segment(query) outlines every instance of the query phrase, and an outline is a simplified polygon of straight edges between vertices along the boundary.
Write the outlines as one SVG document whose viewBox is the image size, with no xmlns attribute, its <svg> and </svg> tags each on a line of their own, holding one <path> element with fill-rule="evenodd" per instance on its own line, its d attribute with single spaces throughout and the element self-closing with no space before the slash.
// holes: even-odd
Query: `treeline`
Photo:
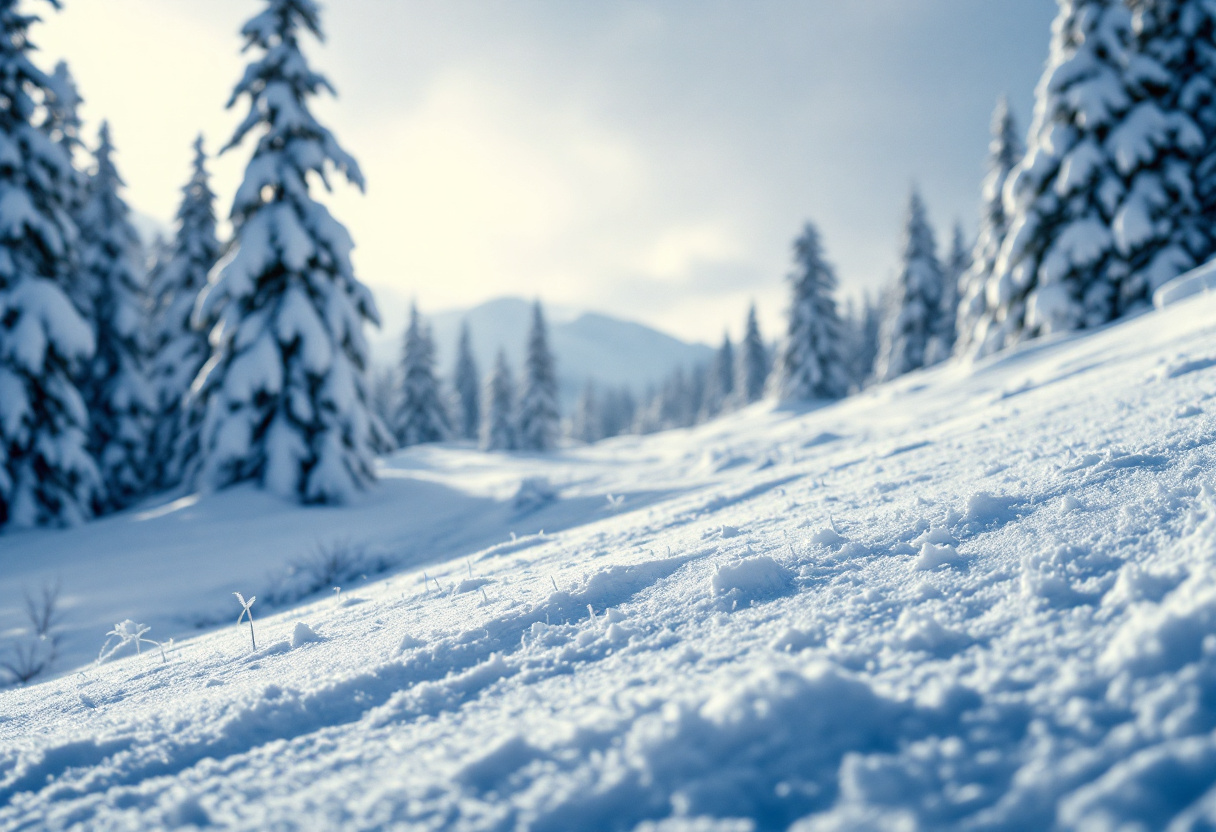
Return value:
<svg viewBox="0 0 1216 832">
<path fill-rule="evenodd" d="M 337 176 L 362 189 L 360 166 L 313 116 L 308 102 L 331 85 L 309 67 L 299 41 L 323 35 L 315 0 L 268 0 L 240 31 L 250 60 L 228 103 L 248 110 L 222 152 L 253 146 L 229 213 L 233 235 L 221 242 L 201 138 L 177 214 L 175 233 L 148 265 L 124 200 L 111 132 L 103 122 L 89 151 L 83 147 L 77 86 L 64 63 L 49 73 L 36 66 L 30 30 L 38 18 L 18 11 L 18 0 L 0 2 L 0 527 L 65 524 L 124 508 L 150 492 L 178 487 L 209 490 L 247 482 L 303 503 L 341 502 L 374 480 L 375 456 L 396 446 L 451 437 L 476 438 L 484 449 L 550 449 L 560 433 L 554 369 L 538 304 L 520 383 L 502 355 L 483 381 L 466 342 L 449 396 L 435 382 L 433 341 L 416 313 L 405 340 L 400 385 L 369 385 L 365 325 L 379 323 L 374 299 L 351 269 L 351 236 L 312 194 Z M 1032 124 L 1023 143 L 1003 102 L 995 115 L 977 239 L 969 244 L 957 228 L 943 256 L 919 194 L 910 197 L 896 280 L 877 296 L 841 310 L 836 277 L 814 225 L 807 223 L 795 242 L 785 331 L 766 344 L 751 309 L 741 342 L 724 341 L 710 365 L 682 369 L 642 396 L 623 389 L 588 389 L 568 424 L 584 440 L 696 423 L 769 395 L 784 400 L 830 399 L 944 360 L 981 357 L 1046 334 L 1096 327 L 1148 307 L 1155 289 L 1216 255 L 1216 6 L 1205 0 L 1061 0 Z"/>
<path fill-rule="evenodd" d="M 371 293 L 353 276 L 350 235 L 310 193 L 319 181 L 328 185 L 335 174 L 362 188 L 360 168 L 310 112 L 308 100 L 331 85 L 311 69 L 299 46 L 302 35 L 322 37 L 318 8 L 312 0 L 268 0 L 240 31 L 250 62 L 227 104 L 249 107 L 224 151 L 252 143 L 252 154 L 230 210 L 232 238 L 220 242 L 201 137 L 194 145 L 194 163 L 177 213 L 174 240 L 158 246 L 150 268 L 124 200 L 110 129 L 102 122 L 91 154 L 83 152 L 77 87 L 64 63 L 48 75 L 34 63 L 30 29 L 38 18 L 18 11 L 16 0 L 0 0 L 0 332 L 0 527 L 66 524 L 123 508 L 150 492 L 182 486 L 212 490 L 247 481 L 306 503 L 339 502 L 374 480 L 374 457 L 392 442 L 369 406 L 365 325 L 379 320 Z"/>
<path fill-rule="evenodd" d="M 1216 257 L 1216 6 L 1202 0 L 1059 0 L 1048 62 L 1036 91 L 1035 118 L 1023 142 L 1003 98 L 995 109 L 976 240 L 969 243 L 956 225 L 947 252 L 940 252 L 922 200 L 914 190 L 909 203 L 897 278 L 877 295 L 839 310 L 835 295 L 835 276 L 822 258 L 816 231 L 809 224 L 797 242 L 787 329 L 772 348 L 779 354 L 767 390 L 781 399 L 831 398 L 944 361 L 977 359 L 1044 335 L 1093 328 L 1149 308 L 1153 293 L 1167 281 Z M 694 366 L 674 373 L 638 406 L 652 427 L 685 427 L 714 415 L 702 405 L 714 369 Z"/>
<path fill-rule="evenodd" d="M 522 377 L 518 383 L 503 350 L 499 350 L 495 364 L 483 381 L 473 352 L 468 324 L 462 326 L 455 366 L 445 385 L 436 369 L 434 340 L 430 326 L 412 305 L 399 366 L 378 373 L 374 386 L 373 403 L 378 416 L 390 427 L 395 448 L 452 440 L 473 440 L 484 450 L 550 451 L 556 447 L 562 431 L 555 360 L 549 346 L 547 328 L 540 301 L 533 304 L 531 325 L 526 344 Z"/>
</svg>

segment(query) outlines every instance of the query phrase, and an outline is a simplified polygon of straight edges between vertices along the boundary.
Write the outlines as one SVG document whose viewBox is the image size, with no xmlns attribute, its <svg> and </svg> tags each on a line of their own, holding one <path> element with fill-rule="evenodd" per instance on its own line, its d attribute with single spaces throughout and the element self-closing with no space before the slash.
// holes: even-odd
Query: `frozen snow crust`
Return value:
<svg viewBox="0 0 1216 832">
<path fill-rule="evenodd" d="M 164 827 L 614 830 L 1212 829 L 1216 817 L 1216 297 L 1197 297 L 1083 337 L 1042 341 L 984 363 L 917 373 L 837 405 L 798 413 L 757 406 L 700 428 L 543 456 L 484 455 L 454 446 L 414 449 L 384 461 L 381 485 L 362 502 L 343 509 L 295 509 L 248 490 L 125 513 L 77 530 L 25 532 L 0 538 L 2 626 L 15 625 L 21 583 L 62 573 L 71 622 L 66 653 L 83 663 L 116 620 L 152 622 L 151 638 L 178 637 L 172 648 L 90 665 L 34 687 L 0 691 L 0 827 L 97 830 Z M 321 535 L 344 536 L 399 565 L 292 608 L 256 606 L 257 654 L 229 592 L 253 592 L 268 570 L 301 553 Z M 553 497 L 517 507 L 511 499 L 527 477 L 547 477 Z M 223 625 L 193 637 L 177 615 L 208 608 Z"/>
</svg>

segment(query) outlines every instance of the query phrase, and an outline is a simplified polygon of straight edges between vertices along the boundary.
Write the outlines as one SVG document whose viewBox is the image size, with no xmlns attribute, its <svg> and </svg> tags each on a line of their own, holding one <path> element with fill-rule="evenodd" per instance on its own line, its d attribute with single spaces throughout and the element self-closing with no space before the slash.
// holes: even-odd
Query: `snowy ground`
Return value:
<svg viewBox="0 0 1216 832">
<path fill-rule="evenodd" d="M 1039 344 L 976 367 L 951 366 L 900 380 L 834 406 L 799 414 L 759 406 L 695 430 L 620 440 L 547 458 L 488 456 L 452 447 L 411 451 L 386 461 L 383 484 L 358 506 L 301 511 L 249 490 L 143 508 L 75 530 L 0 537 L 0 623 L 16 636 L 21 591 L 60 577 L 67 602 L 62 677 L 0 693 L 0 827 L 109 829 L 171 827 L 609 830 L 880 829 L 1216 829 L 1216 297 L 1203 296 L 1081 338 Z M 158 649 L 90 665 L 113 622 L 129 617 L 151 625 L 150 638 L 177 640 L 163 662 Z M 285 579 L 284 569 L 319 545 L 350 555 L 340 597 L 326 587 L 292 608 L 287 599 L 320 583 L 306 568 Z M 236 620 L 234 589 L 254 594 L 258 652 Z M 554 499 L 518 505 L 513 496 L 526 477 L 547 478 Z M 349 581 L 354 572 L 392 564 L 389 572 Z"/>
</svg>

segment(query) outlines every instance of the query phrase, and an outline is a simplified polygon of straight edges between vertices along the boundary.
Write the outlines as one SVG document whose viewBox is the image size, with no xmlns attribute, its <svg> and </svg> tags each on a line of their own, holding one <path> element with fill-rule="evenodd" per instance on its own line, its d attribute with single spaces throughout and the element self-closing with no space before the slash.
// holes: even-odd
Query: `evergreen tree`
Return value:
<svg viewBox="0 0 1216 832">
<path fill-rule="evenodd" d="M 687 391 L 687 424 L 690 426 L 702 422 L 706 407 L 706 400 L 710 385 L 711 364 L 707 362 L 701 362 L 693 365 L 689 373 Z"/>
<path fill-rule="evenodd" d="M 728 332 L 723 335 L 723 341 L 716 353 L 709 369 L 704 404 L 700 419 L 704 421 L 719 415 L 731 401 L 734 391 L 735 358 L 733 345 Z"/>
<path fill-rule="evenodd" d="M 632 430 L 637 412 L 637 406 L 635 398 L 631 390 L 626 385 L 616 388 L 610 388 L 602 395 L 600 403 L 601 431 L 604 438 L 620 435 Z"/>
<path fill-rule="evenodd" d="M 402 390 L 392 427 L 395 438 L 400 447 L 446 440 L 450 434 L 447 415 L 443 405 L 438 382 L 434 373 L 434 345 L 429 329 L 419 316 L 416 306 L 411 305 L 409 325 L 405 335 L 401 374 Z"/>
<path fill-rule="evenodd" d="M 847 316 L 848 348 L 846 352 L 846 362 L 852 388 L 860 390 L 866 386 L 873 376 L 879 341 L 879 336 L 883 314 L 882 294 L 877 299 L 866 293 L 858 307 L 850 303 L 849 312 Z"/>
<path fill-rule="evenodd" d="M 1022 158 L 1022 149 L 1015 123 L 1006 98 L 1001 97 L 992 118 L 987 174 L 983 182 L 979 232 L 972 253 L 971 264 L 960 280 L 956 327 L 957 336 L 955 352 L 961 354 L 970 352 L 976 340 L 976 329 L 987 308 L 987 288 L 992 278 L 1002 244 L 1008 230 L 1008 219 L 1005 212 L 1003 194 L 1007 180 Z"/>
<path fill-rule="evenodd" d="M 207 333 L 192 320 L 194 306 L 207 281 L 208 274 L 221 255 L 216 231 L 215 196 L 210 186 L 202 135 L 195 140 L 191 177 L 182 190 L 182 197 L 176 216 L 176 234 L 166 254 L 154 268 L 150 281 L 153 313 L 151 382 L 156 396 L 156 423 L 151 442 L 151 476 L 155 485 L 169 487 L 180 483 L 186 462 L 198 454 L 199 413 L 189 414 L 182 408 L 192 383 L 211 354 Z"/>
<path fill-rule="evenodd" d="M 677 366 L 667 378 L 660 389 L 659 420 L 659 429 L 668 429 L 688 427 L 694 423 L 696 413 L 692 408 L 693 396 L 689 376 L 683 367 Z"/>
<path fill-rule="evenodd" d="M 961 225 L 956 222 L 953 231 L 950 252 L 943 265 L 943 277 L 941 297 L 935 330 L 926 349 L 925 366 L 931 366 L 947 359 L 952 353 L 958 336 L 957 325 L 960 286 L 970 265 L 970 259 Z"/>
<path fill-rule="evenodd" d="M 353 245 L 348 233 L 310 193 L 311 176 L 327 184 L 331 168 L 362 190 L 365 182 L 358 166 L 310 112 L 307 100 L 332 85 L 309 67 L 299 43 L 302 31 L 322 39 L 318 7 L 314 0 L 265 0 L 265 8 L 242 27 L 246 50 L 261 50 L 231 94 L 229 106 L 248 96 L 249 110 L 225 150 L 238 145 L 252 132 L 259 138 L 230 212 L 234 230 L 232 249 L 195 309 L 198 321 L 219 321 L 213 335 L 213 355 L 194 384 L 205 411 L 197 482 L 204 487 L 219 488 L 250 480 L 275 493 L 311 503 L 341 502 L 374 480 L 374 453 L 387 444 L 369 407 L 365 376 L 368 355 L 363 326 L 380 322 L 372 295 L 354 275 L 349 256 Z"/>
<path fill-rule="evenodd" d="M 47 126 L 52 140 L 61 145 L 69 155 L 69 160 L 73 160 L 74 153 L 83 145 L 81 134 L 82 121 L 79 116 L 79 108 L 83 101 L 74 78 L 66 62 L 60 60 L 56 65 L 49 80 L 48 88 L 49 96 L 47 100 L 48 116 Z"/>
<path fill-rule="evenodd" d="M 592 381 L 588 380 L 580 394 L 571 422 L 571 435 L 575 440 L 590 444 L 603 438 L 601 405 L 599 396 L 596 386 Z"/>
<path fill-rule="evenodd" d="M 1122 142 L 1113 138 L 1134 103 L 1125 83 L 1130 15 L 1125 5 L 1107 0 L 1062 0 L 1054 27 L 1050 57 L 1036 93 L 1036 107 L 1027 154 L 1011 175 L 1004 191 L 1009 224 L 995 268 L 986 288 L 987 308 L 976 329 L 973 349 L 981 355 L 1039 335 L 1099 325 L 1116 313 L 1119 285 L 1130 275 L 1129 263 L 1118 251 L 1112 225 L 1128 192 L 1115 151 Z"/>
<path fill-rule="evenodd" d="M 78 155 L 85 155 L 79 107 L 83 102 L 74 79 L 66 62 L 59 61 L 49 79 L 46 101 L 46 127 L 52 140 L 62 147 L 69 162 L 73 164 L 65 186 L 62 206 L 76 223 L 85 202 L 89 177 L 74 165 Z M 91 304 L 88 294 L 87 280 L 80 274 L 78 269 L 72 269 L 64 286 L 69 296 L 82 312 L 86 312 Z"/>
<path fill-rule="evenodd" d="M 844 335 L 835 300 L 837 281 L 833 268 L 825 261 L 819 234 L 814 225 L 808 222 L 794 244 L 795 270 L 789 276 L 792 286 L 792 296 L 786 337 L 780 351 L 774 377 L 777 396 L 783 400 L 805 400 L 815 398 L 839 398 L 848 392 L 848 379 L 843 352 Z"/>
<path fill-rule="evenodd" d="M 875 374 L 878 381 L 887 381 L 924 366 L 930 340 L 938 331 L 938 319 L 941 315 L 943 274 L 936 255 L 936 242 L 919 193 L 915 190 L 911 194 L 902 250 L 901 266 L 891 297 L 891 306 L 882 325 Z"/>
<path fill-rule="evenodd" d="M 557 398 L 557 382 L 553 357 L 548 347 L 546 326 L 540 304 L 538 300 L 533 307 L 532 323 L 526 350 L 524 388 L 519 402 L 518 443 L 520 450 L 547 451 L 554 448 L 560 431 L 560 421 Z"/>
<path fill-rule="evenodd" d="M 479 372 L 472 352 L 471 339 L 467 320 L 462 325 L 458 351 L 458 355 L 452 378 L 455 395 L 456 430 L 460 438 L 476 440 L 479 434 L 481 412 Z"/>
<path fill-rule="evenodd" d="M 0 134 L 5 151 L 0 161 L 0 527 L 72 523 L 89 517 L 101 481 L 87 448 L 87 412 L 74 378 L 95 351 L 92 329 L 68 297 L 68 281 L 75 267 L 76 228 L 68 213 L 76 177 L 64 145 L 50 133 L 54 120 L 39 102 L 54 99 L 53 81 L 29 59 L 33 46 L 27 32 L 37 17 L 17 12 L 18 0 L 0 0 L 0 99 Z"/>
<path fill-rule="evenodd" d="M 384 431 L 388 433 L 387 426 L 392 424 L 396 415 L 402 386 L 397 367 L 369 368 L 368 393 L 369 409 L 384 427 Z"/>
<path fill-rule="evenodd" d="M 735 399 L 741 405 L 750 404 L 762 398 L 769 372 L 769 357 L 760 333 L 756 316 L 755 304 L 752 304 L 749 309 L 744 335 L 736 356 Z"/>
<path fill-rule="evenodd" d="M 482 396 L 483 408 L 480 445 L 483 450 L 514 450 L 518 448 L 516 423 L 515 385 L 504 351 L 500 350 L 494 368 L 486 380 L 484 395 Z"/>
<path fill-rule="evenodd" d="M 100 468 L 105 489 L 96 506 L 97 511 L 114 510 L 127 505 L 150 485 L 147 456 L 149 435 L 152 429 L 155 401 L 145 368 L 146 328 L 141 241 L 130 220 L 130 211 L 118 193 L 123 184 L 112 159 L 113 148 L 107 123 L 101 123 L 93 170 L 80 216 L 81 273 L 87 290 L 88 312 L 96 337 L 96 351 L 81 383 L 90 418 L 90 448 Z"/>
<path fill-rule="evenodd" d="M 1127 263 L 1128 275 L 1120 282 L 1115 314 L 1122 315 L 1150 305 L 1152 293 L 1163 283 L 1209 259 L 1216 251 L 1216 233 L 1212 232 L 1216 211 L 1216 80 L 1216 6 L 1205 0 L 1128 0 L 1134 13 L 1127 85 L 1135 103 L 1106 139 L 1127 192 L 1113 215 L 1112 231 L 1115 250 Z"/>
</svg>

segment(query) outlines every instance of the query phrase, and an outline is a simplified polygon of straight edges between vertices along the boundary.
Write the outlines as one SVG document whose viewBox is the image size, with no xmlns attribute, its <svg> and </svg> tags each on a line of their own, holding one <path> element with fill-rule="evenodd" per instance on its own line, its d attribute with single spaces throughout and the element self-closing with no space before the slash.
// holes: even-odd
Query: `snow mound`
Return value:
<svg viewBox="0 0 1216 832">
<path fill-rule="evenodd" d="M 1015 508 L 1019 503 L 1011 498 L 992 494 L 981 490 L 968 496 L 961 511 L 951 511 L 947 517 L 947 525 L 957 524 L 960 530 L 968 534 L 974 534 L 1017 519 Z"/>
<path fill-rule="evenodd" d="M 471 577 L 462 580 L 453 588 L 453 594 L 458 595 L 476 591 L 492 583 L 492 580 L 487 578 Z"/>
<path fill-rule="evenodd" d="M 757 555 L 719 566 L 711 580 L 712 595 L 738 601 L 753 601 L 774 597 L 790 590 L 795 575 L 768 555 Z"/>
<path fill-rule="evenodd" d="M 934 570 L 944 566 L 956 567 L 964 564 L 965 560 L 953 545 L 939 545 L 925 541 L 921 547 L 917 558 L 913 565 L 915 569 L 921 571 Z"/>
<path fill-rule="evenodd" d="M 290 645 L 292 649 L 299 647 L 307 643 L 313 643 L 322 641 L 322 639 L 310 626 L 303 622 L 297 622 L 294 627 L 290 639 Z"/>
<path fill-rule="evenodd" d="M 813 533 L 808 539 L 811 544 L 824 547 L 830 549 L 838 549 L 849 541 L 835 529 L 829 526 L 820 529 Z"/>
<path fill-rule="evenodd" d="M 698 707 L 669 706 L 658 714 L 639 720 L 624 738 L 623 764 L 637 774 L 645 799 L 665 801 L 668 794 L 681 816 L 746 817 L 757 818 L 763 828 L 782 828 L 811 811 L 830 805 L 836 794 L 838 768 L 849 752 L 871 752 L 892 749 L 893 731 L 910 709 L 905 705 L 878 695 L 871 687 L 827 664 L 815 664 L 801 671 L 766 672 L 733 683 Z M 631 809 L 621 806 L 625 818 Z"/>
<path fill-rule="evenodd" d="M 1161 286 L 1153 293 L 1152 300 L 1155 308 L 1162 309 L 1194 296 L 1207 293 L 1216 288 L 1216 261 L 1211 261 L 1170 280 Z"/>
</svg>

